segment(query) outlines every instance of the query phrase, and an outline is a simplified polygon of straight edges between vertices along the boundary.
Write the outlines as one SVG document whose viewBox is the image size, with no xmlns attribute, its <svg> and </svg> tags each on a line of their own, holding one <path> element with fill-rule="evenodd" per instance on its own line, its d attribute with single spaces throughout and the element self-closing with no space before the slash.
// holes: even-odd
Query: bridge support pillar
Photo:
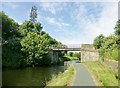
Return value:
<svg viewBox="0 0 120 88">
<path fill-rule="evenodd" d="M 51 51 L 53 50 L 49 51 L 49 55 L 51 60 L 51 64 L 53 64 L 57 63 L 59 58 L 58 55 L 58 51 Z"/>
</svg>

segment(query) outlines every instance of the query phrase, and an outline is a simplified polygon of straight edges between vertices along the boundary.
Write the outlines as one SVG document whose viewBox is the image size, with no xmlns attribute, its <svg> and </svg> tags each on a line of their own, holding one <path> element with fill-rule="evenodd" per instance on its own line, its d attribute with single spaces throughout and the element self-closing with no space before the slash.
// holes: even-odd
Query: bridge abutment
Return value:
<svg viewBox="0 0 120 88">
<path fill-rule="evenodd" d="M 81 47 L 81 62 L 90 61 L 95 61 L 99 59 L 99 54 L 97 50 L 95 50 L 92 44 L 82 44 Z"/>
</svg>

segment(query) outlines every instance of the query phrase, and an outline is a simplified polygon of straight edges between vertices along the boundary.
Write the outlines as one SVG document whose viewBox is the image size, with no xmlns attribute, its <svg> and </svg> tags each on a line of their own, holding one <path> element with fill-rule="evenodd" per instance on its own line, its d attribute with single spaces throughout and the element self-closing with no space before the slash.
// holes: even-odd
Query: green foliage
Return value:
<svg viewBox="0 0 120 88">
<path fill-rule="evenodd" d="M 47 34 L 42 35 L 42 36 L 39 34 L 35 32 L 29 32 L 26 37 L 23 38 L 21 42 L 22 47 L 22 51 L 23 51 L 27 54 L 28 58 L 27 60 L 28 64 L 34 64 L 32 63 L 36 64 L 40 63 L 42 61 L 43 57 L 43 56 L 47 54 L 49 49 L 49 38 Z"/>
<path fill-rule="evenodd" d="M 37 31 L 33 29 L 35 28 L 33 23 L 30 21 L 26 21 L 24 22 L 23 23 L 20 27 L 18 31 L 20 33 L 22 37 L 27 36 L 28 31 L 29 32 L 32 32 Z"/>
<path fill-rule="evenodd" d="M 96 49 L 99 49 L 99 55 L 103 58 L 105 58 L 118 61 L 120 58 L 118 57 L 120 50 L 120 35 L 119 37 L 120 33 L 120 20 L 119 20 L 116 25 L 114 29 L 115 29 L 115 34 L 111 35 L 109 35 L 109 36 L 105 38 L 105 37 L 102 36 L 104 35 L 99 35 L 99 36 L 95 38 L 94 43 L 95 44 L 93 44 Z"/>
<path fill-rule="evenodd" d="M 114 29 L 115 29 L 115 34 L 120 36 L 120 20 L 118 20 L 118 21 Z"/>
<path fill-rule="evenodd" d="M 53 45 L 60 45 L 61 43 L 52 38 L 50 35 L 43 31 L 42 30 L 43 27 L 42 27 L 40 22 L 38 22 L 34 23 L 30 21 L 26 21 L 21 24 L 23 25 L 18 25 L 15 21 L 7 16 L 4 12 L 0 12 L 0 16 L 2 19 L 2 37 L 3 43 L 2 41 L 2 46 L 3 54 L 2 52 L 3 60 L 2 59 L 3 63 L 2 62 L 3 67 L 23 67 L 27 65 L 50 65 L 51 61 L 49 57 L 48 53 L 52 46 Z M 61 57 L 63 54 L 62 52 Z"/>
<path fill-rule="evenodd" d="M 13 67 L 11 68 L 15 67 L 19 67 L 20 65 L 23 66 L 23 61 L 24 63 L 22 52 L 20 51 L 21 47 L 20 42 L 21 39 L 17 36 L 20 34 L 16 31 L 18 31 L 18 27 L 19 27 L 18 23 L 17 23 L 12 19 L 7 16 L 4 12 L 0 12 L 0 16 L 2 19 L 2 66 L 5 67 Z"/>
<path fill-rule="evenodd" d="M 81 59 L 81 52 L 75 52 L 73 55 L 73 56 L 79 58 L 77 59 Z"/>
<path fill-rule="evenodd" d="M 43 27 L 41 26 L 40 22 L 36 22 L 34 25 L 34 28 L 35 30 L 40 32 L 41 31 Z"/>
<path fill-rule="evenodd" d="M 17 23 L 12 19 L 7 16 L 4 12 L 0 12 L 0 18 L 3 18 L 1 19 L 0 20 L 2 20 L 2 41 L 3 43 L 9 39 L 9 38 L 14 37 L 17 35 L 17 31 L 19 26 L 18 23 Z"/>
<path fill-rule="evenodd" d="M 69 52 L 69 56 L 73 56 L 73 52 Z"/>
<path fill-rule="evenodd" d="M 99 49 L 102 45 L 104 42 L 105 37 L 101 34 L 95 38 L 93 44 L 93 46 L 96 48 L 94 49 Z"/>
<path fill-rule="evenodd" d="M 114 60 L 118 60 L 118 46 L 117 41 L 118 43 L 118 37 L 114 35 L 111 35 L 107 37 L 106 36 L 104 44 L 102 46 L 99 50 L 99 53 L 101 57 L 110 59 Z"/>
</svg>

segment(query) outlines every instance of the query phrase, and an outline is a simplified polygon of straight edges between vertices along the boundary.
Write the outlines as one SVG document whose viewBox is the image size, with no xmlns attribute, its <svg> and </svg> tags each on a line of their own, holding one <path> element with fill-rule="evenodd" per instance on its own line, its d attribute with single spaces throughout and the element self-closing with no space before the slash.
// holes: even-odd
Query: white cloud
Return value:
<svg viewBox="0 0 120 88">
<path fill-rule="evenodd" d="M 99 21 L 93 24 L 92 23 L 87 25 L 86 29 L 89 31 L 85 33 L 89 34 L 94 37 L 98 36 L 99 34 L 103 34 L 107 36 L 113 33 L 114 32 L 114 28 L 117 20 L 118 18 L 118 8 L 117 3 L 108 3 L 110 4 L 105 4 L 105 6 L 102 13 L 100 18 Z"/>
<path fill-rule="evenodd" d="M 13 9 L 17 9 L 18 7 L 18 5 L 14 2 L 3 2 L 2 4 L 4 8 L 4 5 L 6 5 L 12 8 Z"/>
<path fill-rule="evenodd" d="M 55 25 L 59 27 L 60 28 L 61 27 L 65 27 L 70 25 L 70 24 L 62 22 L 59 21 L 54 18 L 47 17 L 46 20 L 49 24 Z"/>
<path fill-rule="evenodd" d="M 62 10 L 61 4 L 62 5 L 59 1 L 59 3 L 57 2 L 40 2 L 40 6 L 42 6 L 43 10 L 51 12 L 52 14 L 56 14 L 57 12 Z"/>
<path fill-rule="evenodd" d="M 58 26 L 58 29 L 55 30 L 58 31 L 62 29 L 62 32 L 59 32 L 59 34 L 54 36 L 54 33 L 53 35 L 55 38 L 65 44 L 76 44 L 89 43 L 93 43 L 94 38 L 100 34 L 105 34 L 103 35 L 107 36 L 113 33 L 114 31 L 114 27 L 118 18 L 118 4 L 117 2 L 113 2 L 93 3 L 92 9 L 89 11 L 93 14 L 88 14 L 88 7 L 86 8 L 85 4 L 83 4 L 79 2 L 80 3 L 76 3 L 76 6 L 80 8 L 77 8 L 75 10 L 73 6 L 73 11 L 70 9 L 72 11 L 67 11 L 72 13 L 67 13 L 70 14 L 71 14 L 72 17 L 71 22 L 73 23 L 71 27 L 70 26 L 70 24 L 66 23 L 65 22 L 63 19 L 57 19 L 50 17 L 44 18 L 48 23 L 54 25 L 54 26 Z M 55 9 L 55 5 L 54 7 L 55 11 L 54 9 L 52 13 L 52 10 L 50 9 L 49 8 L 49 3 L 48 6 L 45 8 L 48 8 L 49 9 L 46 10 L 51 10 L 51 13 L 57 14 L 55 13 L 58 11 L 56 7 Z M 63 27 L 68 27 L 68 25 L 70 29 L 66 30 L 64 29 L 68 29 Z M 99 12 L 94 13 L 94 10 Z M 99 4 L 101 7 L 101 8 L 97 5 Z M 69 5 L 65 5 L 66 8 Z M 98 9 L 101 9 L 101 11 L 98 11 Z M 97 14 L 98 16 L 94 15 Z M 53 7 L 51 7 L 52 9 L 53 9 Z M 74 30 L 71 30 L 72 28 Z M 87 3 L 86 5 L 88 5 Z M 69 10 L 69 8 L 67 9 Z"/>
<path fill-rule="evenodd" d="M 84 30 L 82 31 L 84 35 L 85 36 L 81 35 L 79 37 L 83 40 L 77 39 L 75 40 L 78 40 L 80 43 L 82 40 L 82 43 L 92 43 L 95 37 L 99 35 L 100 34 L 105 34 L 103 35 L 107 36 L 113 33 L 114 32 L 114 28 L 117 20 L 118 18 L 118 5 L 119 4 L 115 3 L 111 2 L 113 3 L 106 3 L 102 4 L 103 8 L 102 12 L 98 14 L 100 14 L 99 20 L 98 18 L 98 21 L 94 22 L 91 21 L 91 19 L 94 19 L 92 20 L 97 19 L 92 17 L 89 19 L 87 19 L 89 18 L 85 15 L 87 11 L 87 8 L 83 7 L 85 6 L 81 6 L 79 9 L 79 11 L 76 15 L 76 17 L 77 21 L 81 24 L 79 25 L 82 26 Z M 76 43 L 78 42 L 73 42 Z"/>
</svg>

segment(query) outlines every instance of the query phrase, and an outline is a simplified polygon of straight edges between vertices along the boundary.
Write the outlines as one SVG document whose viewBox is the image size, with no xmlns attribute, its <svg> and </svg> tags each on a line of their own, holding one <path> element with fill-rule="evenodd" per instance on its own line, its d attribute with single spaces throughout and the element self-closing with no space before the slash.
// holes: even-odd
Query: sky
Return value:
<svg viewBox="0 0 120 88">
<path fill-rule="evenodd" d="M 116 23 L 118 19 L 118 3 L 116 2 L 3 2 L 2 5 L 2 10 L 10 17 L 20 24 L 22 24 L 25 20 L 29 20 L 31 18 L 29 17 L 30 9 L 33 7 L 31 6 L 36 6 L 37 8 L 38 17 L 37 20 L 38 21 L 42 24 L 43 28 L 43 31 L 45 31 L 51 36 L 64 44 L 89 44 L 93 43 L 94 38 L 100 34 L 104 34 L 106 36 L 110 35 L 114 33 L 114 28 Z"/>
</svg>

